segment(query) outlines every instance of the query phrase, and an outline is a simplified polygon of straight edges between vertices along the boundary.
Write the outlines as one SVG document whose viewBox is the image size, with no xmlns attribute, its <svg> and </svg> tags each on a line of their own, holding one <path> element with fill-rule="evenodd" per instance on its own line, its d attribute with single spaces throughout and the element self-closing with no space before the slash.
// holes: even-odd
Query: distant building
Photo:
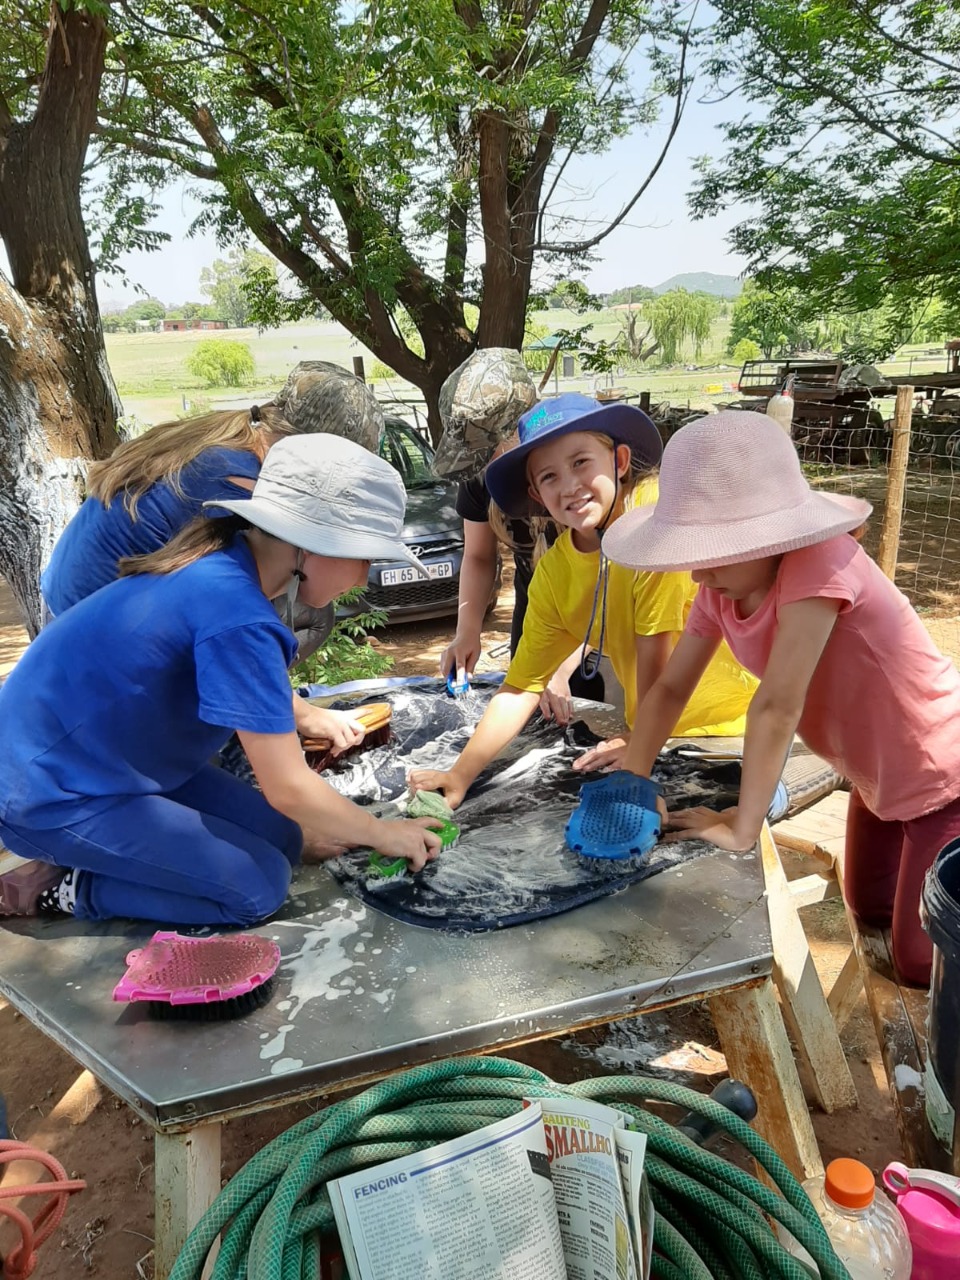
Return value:
<svg viewBox="0 0 960 1280">
<path fill-rule="evenodd" d="M 157 325 L 157 332 L 169 332 L 199 330 L 222 330 L 227 328 L 226 322 L 222 320 L 200 319 L 175 319 L 163 318 Z"/>
</svg>

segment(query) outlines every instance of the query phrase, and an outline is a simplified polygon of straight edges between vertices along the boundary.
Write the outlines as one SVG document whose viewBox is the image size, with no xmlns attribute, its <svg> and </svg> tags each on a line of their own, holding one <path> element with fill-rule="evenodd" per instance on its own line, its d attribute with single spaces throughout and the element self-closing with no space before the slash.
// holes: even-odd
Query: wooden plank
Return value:
<svg viewBox="0 0 960 1280">
<path fill-rule="evenodd" d="M 835 857 L 842 853 L 845 838 L 847 806 L 850 800 L 846 792 L 835 791 L 801 812 L 778 822 L 775 828 L 778 837 L 788 836 L 821 848 Z"/>
<path fill-rule="evenodd" d="M 852 946 L 849 954 L 828 995 L 827 1002 L 839 1033 L 846 1024 L 863 990 L 863 979 L 856 950 Z"/>
<path fill-rule="evenodd" d="M 789 890 L 795 906 L 798 910 L 806 906 L 812 905 L 839 896 L 839 886 L 836 879 L 832 874 L 815 873 L 798 879 L 788 881 Z M 777 843 L 779 849 L 780 842 L 778 838 Z"/>
<path fill-rule="evenodd" d="M 776 840 L 778 847 L 794 852 L 818 861 L 828 869 L 832 870 L 835 859 L 831 852 L 818 843 L 783 830 L 781 826 L 776 826 Z"/>
<path fill-rule="evenodd" d="M 761 834 L 760 845 L 773 947 L 774 977 L 783 1002 L 783 1016 L 807 1067 L 817 1100 L 827 1113 L 858 1105 L 856 1090 L 831 1012 L 828 1006 L 769 826 L 765 823 Z"/>
<path fill-rule="evenodd" d="M 749 1086 L 757 1099 L 758 1113 L 754 1126 L 800 1180 L 823 1172 L 823 1164 L 771 979 L 767 978 L 756 986 L 711 996 L 708 1003 L 731 1076 L 741 1080 Z"/>
<path fill-rule="evenodd" d="M 167 1279 L 190 1232 L 219 1194 L 221 1173 L 221 1125 L 212 1122 L 183 1133 L 171 1134 L 155 1133 L 155 1230 L 154 1273 L 157 1280 Z M 205 1277 L 210 1274 L 216 1254 L 215 1245 L 203 1271 Z"/>
</svg>

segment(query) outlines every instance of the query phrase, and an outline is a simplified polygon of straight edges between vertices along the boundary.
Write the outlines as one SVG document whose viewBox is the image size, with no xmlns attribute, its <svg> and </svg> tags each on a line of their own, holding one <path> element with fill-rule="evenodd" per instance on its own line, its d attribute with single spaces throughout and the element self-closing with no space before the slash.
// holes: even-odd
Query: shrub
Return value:
<svg viewBox="0 0 960 1280">
<path fill-rule="evenodd" d="M 191 375 L 204 381 L 207 386 L 240 386 L 252 380 L 254 373 L 254 359 L 247 344 L 235 340 L 211 338 L 199 341 L 187 359 L 186 366 Z"/>
<path fill-rule="evenodd" d="M 386 613 L 378 610 L 368 610 L 353 617 L 337 619 L 327 640 L 307 658 L 290 669 L 290 678 L 294 687 L 305 684 L 333 685 L 356 679 L 374 678 L 383 674 L 393 665 L 393 658 L 378 652 L 369 642 L 368 633 L 386 622 Z M 342 597 L 343 603 L 353 603 L 361 597 L 363 588 L 358 588 Z"/>
<path fill-rule="evenodd" d="M 749 360 L 759 359 L 762 353 L 759 345 L 750 338 L 742 338 L 736 344 L 731 353 L 734 363 L 741 365 Z"/>
</svg>

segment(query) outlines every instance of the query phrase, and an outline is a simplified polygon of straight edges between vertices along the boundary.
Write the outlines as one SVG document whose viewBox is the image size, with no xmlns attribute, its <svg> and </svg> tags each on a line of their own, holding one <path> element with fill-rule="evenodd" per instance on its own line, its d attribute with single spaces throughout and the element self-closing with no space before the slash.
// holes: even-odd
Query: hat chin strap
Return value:
<svg viewBox="0 0 960 1280">
<path fill-rule="evenodd" d="M 300 585 L 306 576 L 302 569 L 305 553 L 302 549 L 298 549 L 296 562 L 285 592 L 284 611 L 284 621 L 288 628 L 293 632 L 293 609 L 298 597 Z"/>
<path fill-rule="evenodd" d="M 600 541 L 598 575 L 591 612 L 584 640 L 580 664 L 580 673 L 584 680 L 593 679 L 599 672 L 605 638 L 607 614 L 607 600 L 610 565 L 602 547 L 602 538 L 616 506 L 619 490 L 620 478 L 618 474 L 615 448 L 614 453 L 614 495 L 609 508 L 597 528 L 597 536 Z M 600 612 L 600 631 L 597 648 L 588 654 L 590 646 L 590 638 L 599 606 Z"/>
</svg>

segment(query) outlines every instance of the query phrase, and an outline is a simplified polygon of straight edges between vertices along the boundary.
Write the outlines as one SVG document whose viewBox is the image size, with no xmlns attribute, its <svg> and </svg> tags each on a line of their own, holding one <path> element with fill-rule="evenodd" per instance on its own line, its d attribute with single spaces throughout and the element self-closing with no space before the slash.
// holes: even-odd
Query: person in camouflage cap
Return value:
<svg viewBox="0 0 960 1280">
<path fill-rule="evenodd" d="M 294 434 L 322 433 L 335 435 L 353 441 L 377 455 L 384 426 L 382 410 L 370 389 L 363 382 L 341 366 L 323 361 L 302 361 L 294 367 L 274 402 L 281 409 Z"/>
<path fill-rule="evenodd" d="M 518 350 L 485 347 L 475 352 L 447 377 L 440 390 L 439 407 L 443 430 L 432 468 L 437 476 L 463 481 L 477 476 L 485 468 L 495 448 L 511 435 L 521 414 L 530 409 L 537 400 L 536 388 Z"/>
</svg>

